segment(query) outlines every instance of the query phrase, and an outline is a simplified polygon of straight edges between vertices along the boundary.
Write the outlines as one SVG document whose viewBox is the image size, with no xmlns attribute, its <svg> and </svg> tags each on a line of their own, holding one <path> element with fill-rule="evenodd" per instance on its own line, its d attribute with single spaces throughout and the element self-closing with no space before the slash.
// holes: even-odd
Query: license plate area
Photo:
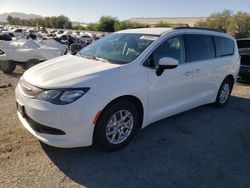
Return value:
<svg viewBox="0 0 250 188">
<path fill-rule="evenodd" d="M 24 105 L 22 105 L 17 102 L 16 103 L 17 111 L 21 113 L 20 114 L 24 117 L 25 117 L 25 109 Z"/>
</svg>

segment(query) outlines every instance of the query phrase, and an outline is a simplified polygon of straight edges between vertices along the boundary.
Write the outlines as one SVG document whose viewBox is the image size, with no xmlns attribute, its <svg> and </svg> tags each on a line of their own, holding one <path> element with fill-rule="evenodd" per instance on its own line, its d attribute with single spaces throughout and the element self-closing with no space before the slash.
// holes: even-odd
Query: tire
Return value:
<svg viewBox="0 0 250 188">
<path fill-rule="evenodd" d="M 12 73 L 15 69 L 16 68 L 16 64 L 14 62 L 8 61 L 0 61 L 0 68 L 3 72 L 9 74 L 7 73 Z"/>
<path fill-rule="evenodd" d="M 39 63 L 41 62 L 37 59 L 31 59 L 29 60 L 25 63 L 24 63 L 23 67 L 26 71 L 27 70 L 32 67 L 38 64 Z"/>
<path fill-rule="evenodd" d="M 224 107 L 227 103 L 229 99 L 233 88 L 233 84 L 231 80 L 228 78 L 226 78 L 222 83 L 219 89 L 215 103 L 214 103 L 216 107 Z"/>
<path fill-rule="evenodd" d="M 103 149 L 107 151 L 113 151 L 118 150 L 126 146 L 131 140 L 140 126 L 140 115 L 138 110 L 132 102 L 128 101 L 119 101 L 112 104 L 105 109 L 98 120 L 95 126 L 94 137 L 94 143 Z M 124 117 L 123 121 L 121 117 Z"/>
</svg>

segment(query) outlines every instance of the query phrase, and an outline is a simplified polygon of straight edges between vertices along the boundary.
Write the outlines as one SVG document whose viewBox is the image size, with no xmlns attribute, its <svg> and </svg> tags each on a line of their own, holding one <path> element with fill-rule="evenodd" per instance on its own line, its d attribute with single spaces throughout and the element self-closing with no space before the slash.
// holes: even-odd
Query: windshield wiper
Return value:
<svg viewBox="0 0 250 188">
<path fill-rule="evenodd" d="M 95 59 L 106 63 L 112 63 L 110 61 L 104 58 L 99 57 L 95 56 L 94 57 Z"/>
<path fill-rule="evenodd" d="M 92 59 L 100 61 L 107 63 L 112 63 L 110 61 L 106 59 L 101 57 L 93 56 L 84 55 L 83 57 L 88 59 Z"/>
<path fill-rule="evenodd" d="M 95 56 L 82 55 L 84 56 L 80 55 L 83 57 L 89 59 L 95 59 Z"/>
</svg>

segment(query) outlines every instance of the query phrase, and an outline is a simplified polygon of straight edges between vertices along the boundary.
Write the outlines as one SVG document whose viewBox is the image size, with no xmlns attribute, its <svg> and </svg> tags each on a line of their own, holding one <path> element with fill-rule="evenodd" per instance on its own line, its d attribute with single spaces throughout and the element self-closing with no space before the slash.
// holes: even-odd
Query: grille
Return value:
<svg viewBox="0 0 250 188">
<path fill-rule="evenodd" d="M 26 114 L 26 119 L 32 129 L 40 133 L 48 134 L 57 135 L 64 135 L 67 134 L 63 131 L 59 129 L 54 128 L 43 125 L 35 121 L 28 116 Z"/>
</svg>

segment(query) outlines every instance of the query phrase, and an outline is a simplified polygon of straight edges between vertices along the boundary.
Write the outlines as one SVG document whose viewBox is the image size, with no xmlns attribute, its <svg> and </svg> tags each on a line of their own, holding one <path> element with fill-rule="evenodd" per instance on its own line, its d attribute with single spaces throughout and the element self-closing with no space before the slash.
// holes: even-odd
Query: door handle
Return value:
<svg viewBox="0 0 250 188">
<path fill-rule="evenodd" d="M 183 74 L 186 76 L 189 76 L 193 74 L 193 72 L 191 71 L 187 71 Z"/>
<path fill-rule="evenodd" d="M 196 69 L 191 71 L 187 71 L 183 74 L 186 76 L 189 76 L 195 73 L 200 73 L 201 69 Z"/>
<path fill-rule="evenodd" d="M 196 73 L 200 73 L 201 69 L 196 69 L 196 71 L 195 69 Z"/>
</svg>

